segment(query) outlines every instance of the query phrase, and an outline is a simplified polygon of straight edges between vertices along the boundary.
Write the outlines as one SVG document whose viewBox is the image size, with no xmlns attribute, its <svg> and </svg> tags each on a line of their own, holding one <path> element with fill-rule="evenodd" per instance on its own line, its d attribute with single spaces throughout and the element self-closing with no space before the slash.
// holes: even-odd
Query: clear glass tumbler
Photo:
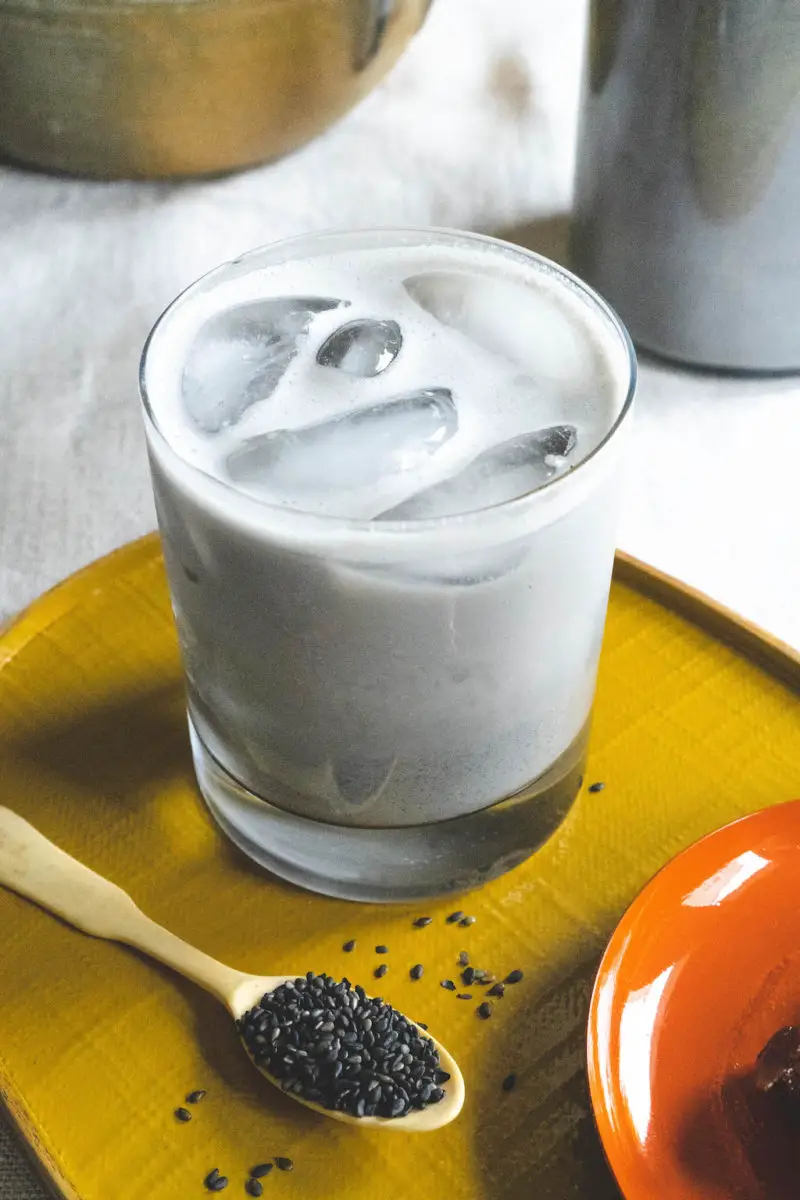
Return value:
<svg viewBox="0 0 800 1200">
<path fill-rule="evenodd" d="M 376 230 L 309 235 L 255 251 L 214 271 L 184 292 L 158 320 L 142 356 L 141 385 L 157 512 L 186 677 L 190 736 L 199 788 L 220 828 L 255 861 L 288 880 L 323 893 L 359 900 L 397 901 L 473 888 L 517 865 L 537 849 L 564 819 L 580 788 L 613 559 L 622 456 L 635 388 L 635 360 L 627 332 L 603 300 L 571 274 L 534 254 L 490 238 L 447 230 Z M 525 303 L 508 316 L 519 345 L 536 342 L 537 296 L 568 313 L 569 336 L 542 341 L 547 368 L 569 381 L 572 362 L 590 348 L 601 368 L 565 401 L 564 420 L 590 402 L 607 414 L 595 445 L 576 465 L 521 494 L 467 511 L 429 518 L 332 516 L 312 506 L 281 503 L 210 467 L 216 437 L 230 436 L 254 375 L 274 381 L 296 357 L 318 353 L 318 345 L 343 318 L 330 310 L 330 264 L 415 254 L 450 263 L 480 299 L 511 279 Z M 289 279 L 299 271 L 294 303 L 305 307 L 296 345 L 265 337 L 275 355 L 259 367 L 258 322 L 274 278 Z M 196 395 L 234 397 L 229 415 L 185 437 L 187 378 Z M 420 389 L 445 377 L 435 331 L 415 360 Z M 303 404 L 303 379 L 322 379 L 313 361 L 309 371 L 282 380 Z M 345 412 L 355 404 L 358 382 L 334 395 Z M 353 269 L 351 302 L 356 313 L 360 275 Z M 382 389 L 394 366 L 367 384 Z M 480 402 L 470 421 L 481 424 Z"/>
</svg>

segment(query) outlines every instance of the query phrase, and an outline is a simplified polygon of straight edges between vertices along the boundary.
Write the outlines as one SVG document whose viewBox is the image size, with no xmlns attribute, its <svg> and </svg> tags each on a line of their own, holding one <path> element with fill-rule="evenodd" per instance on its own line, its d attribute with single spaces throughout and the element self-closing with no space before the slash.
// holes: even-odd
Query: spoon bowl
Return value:
<svg viewBox="0 0 800 1200">
<path fill-rule="evenodd" d="M 92 936 L 126 943 L 163 963 L 213 994 L 238 1022 L 267 995 L 285 983 L 293 983 L 299 975 L 259 976 L 240 972 L 208 956 L 148 918 L 122 889 L 89 869 L 53 844 L 18 814 L 0 806 L 0 883 L 51 911 L 76 928 Z M 436 1039 L 418 1026 L 421 1036 L 432 1041 L 439 1054 L 441 1069 L 451 1075 L 442 1100 L 399 1117 L 358 1116 L 325 1107 L 292 1092 L 283 1091 L 280 1080 L 256 1064 L 247 1045 L 242 1046 L 256 1069 L 285 1095 L 317 1113 L 349 1125 L 413 1132 L 427 1132 L 443 1127 L 458 1116 L 466 1096 L 463 1076 L 455 1060 Z"/>
<path fill-rule="evenodd" d="M 243 1048 L 256 1069 L 274 1086 L 307 1108 L 335 1120 L 365 1128 L 379 1127 L 404 1132 L 428 1132 L 445 1126 L 458 1116 L 464 1103 L 465 1087 L 461 1070 L 452 1055 L 427 1031 L 412 1022 L 419 1030 L 421 1036 L 433 1042 L 439 1054 L 441 1068 L 450 1075 L 443 1100 L 424 1109 L 413 1110 L 403 1117 L 389 1118 L 374 1116 L 355 1117 L 348 1113 L 326 1108 L 297 1094 L 284 1092 L 280 1081 L 256 1063 L 246 1044 L 242 1041 Z M 241 1020 L 245 1013 L 257 1005 L 265 994 L 271 993 L 283 984 L 295 982 L 296 975 L 274 976 L 243 975 L 224 1002 L 235 1021 Z"/>
</svg>

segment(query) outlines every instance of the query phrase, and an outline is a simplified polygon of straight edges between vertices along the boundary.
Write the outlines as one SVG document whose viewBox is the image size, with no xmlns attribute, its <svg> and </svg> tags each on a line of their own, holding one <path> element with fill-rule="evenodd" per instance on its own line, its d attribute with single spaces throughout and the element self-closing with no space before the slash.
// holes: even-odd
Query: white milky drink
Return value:
<svg viewBox="0 0 800 1200">
<path fill-rule="evenodd" d="M 342 896 L 391 899 L 477 884 L 520 860 L 561 820 L 577 789 L 602 637 L 613 553 L 621 454 L 633 390 L 632 350 L 618 319 L 584 285 L 545 260 L 492 239 L 446 231 L 380 230 L 303 238 L 254 252 L 214 272 L 181 296 L 156 325 L 143 358 L 142 383 L 156 504 L 185 671 L 193 746 L 201 790 L 222 827 L 255 858 L 289 878 Z"/>
</svg>

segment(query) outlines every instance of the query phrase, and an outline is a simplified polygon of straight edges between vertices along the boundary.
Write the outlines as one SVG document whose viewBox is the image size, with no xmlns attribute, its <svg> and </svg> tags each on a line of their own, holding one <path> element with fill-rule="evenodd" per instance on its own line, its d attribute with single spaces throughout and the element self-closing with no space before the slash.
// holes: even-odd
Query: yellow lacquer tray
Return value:
<svg viewBox="0 0 800 1200">
<path fill-rule="evenodd" d="M 35 604 L 0 639 L 0 802 L 15 808 L 65 849 L 126 888 L 147 913 L 208 952 L 246 971 L 278 973 L 304 965 L 370 982 L 378 941 L 390 947 L 382 993 L 442 1036 L 464 1065 L 469 1097 L 462 1117 L 445 1131 L 429 1135 L 369 1133 L 338 1126 L 289 1102 L 256 1075 L 238 1048 L 229 1018 L 208 996 L 126 949 L 83 936 L 0 888 L 0 1094 L 56 1192 L 73 1200 L 177 1200 L 204 1194 L 202 1179 L 214 1165 L 231 1179 L 225 1196 L 244 1196 L 245 1169 L 276 1154 L 294 1159 L 293 1173 L 271 1173 L 263 1194 L 294 1198 L 473 1200 L 604 1200 L 617 1195 L 592 1126 L 584 1075 L 584 1029 L 592 980 L 603 947 L 622 910 L 656 869 L 700 834 L 743 813 L 800 795 L 800 659 L 703 599 L 627 559 L 618 560 L 602 662 L 587 783 L 604 781 L 602 792 L 584 792 L 561 831 L 529 864 L 460 902 L 478 921 L 466 930 L 443 923 L 453 901 L 405 908 L 361 906 L 310 896 L 263 876 L 217 834 L 193 786 L 183 711 L 179 662 L 158 543 L 153 536 L 123 549 L 74 577 Z M 509 989 L 488 1022 L 439 986 L 462 950 L 498 975 L 520 966 L 525 981 Z M 178 1124 L 172 1111 L 194 1087 L 208 1090 L 189 1125 Z M 418 914 L 435 917 L 428 929 L 411 928 Z M 407 969 L 421 961 L 424 979 L 412 983 Z M 512 1071 L 519 1081 L 507 1095 L 500 1083 Z M 348 938 L 358 939 L 355 953 L 340 950 Z"/>
</svg>

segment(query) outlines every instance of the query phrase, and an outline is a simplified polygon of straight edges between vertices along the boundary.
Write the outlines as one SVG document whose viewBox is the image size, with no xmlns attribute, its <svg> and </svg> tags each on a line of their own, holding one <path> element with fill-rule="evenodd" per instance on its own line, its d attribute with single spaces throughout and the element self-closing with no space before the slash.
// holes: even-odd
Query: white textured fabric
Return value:
<svg viewBox="0 0 800 1200">
<path fill-rule="evenodd" d="M 0 612 L 10 613 L 80 564 L 153 526 L 153 519 L 137 402 L 137 361 L 146 332 L 164 306 L 199 274 L 244 250 L 284 236 L 334 226 L 430 224 L 487 228 L 525 216 L 562 210 L 569 200 L 583 20 L 581 0 L 435 0 L 425 28 L 384 86 L 328 134 L 278 164 L 226 179 L 198 183 L 114 184 L 72 182 L 14 170 L 0 170 L 0 435 L 3 439 L 0 492 Z"/>
<path fill-rule="evenodd" d="M 568 211 L 584 24 L 584 0 L 435 0 L 426 27 L 386 83 L 326 136 L 278 164 L 224 180 L 181 185 L 80 183 L 0 167 L 0 615 L 8 616 L 74 568 L 154 526 L 136 389 L 137 360 L 147 331 L 163 306 L 198 274 L 245 249 L 286 235 L 333 226 L 385 224 L 447 224 L 506 234 L 518 226 L 520 239 L 545 251 L 564 223 L 538 221 Z M 800 381 L 739 382 L 644 365 L 621 545 L 704 590 L 796 646 L 800 646 L 800 560 L 797 525 L 800 502 Z M 17 1161 L 10 1141 L 0 1128 L 0 1200 L 39 1200 L 42 1194 Z"/>
</svg>

